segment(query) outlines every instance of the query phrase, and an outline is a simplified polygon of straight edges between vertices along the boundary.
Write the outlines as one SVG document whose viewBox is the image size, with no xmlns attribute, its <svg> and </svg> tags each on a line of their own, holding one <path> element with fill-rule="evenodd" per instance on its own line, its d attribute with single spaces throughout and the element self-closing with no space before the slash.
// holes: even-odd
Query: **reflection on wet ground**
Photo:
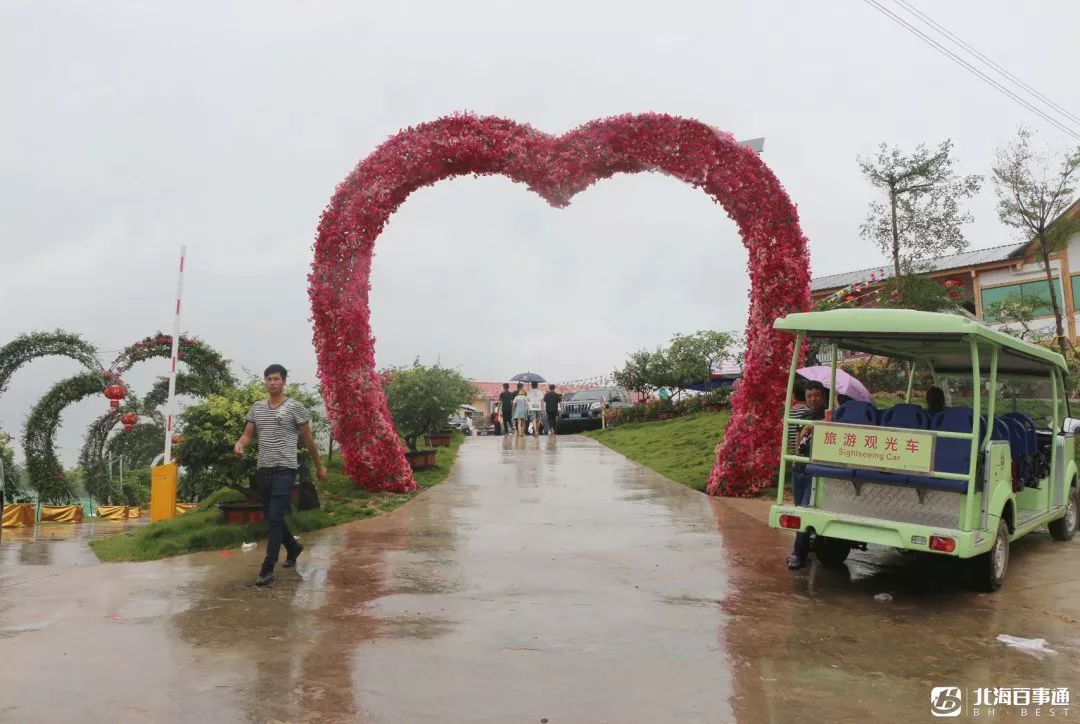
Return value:
<svg viewBox="0 0 1080 724">
<path fill-rule="evenodd" d="M 150 519 L 146 518 L 118 521 L 99 521 L 92 519 L 80 524 L 50 523 L 19 528 L 5 528 L 0 534 L 0 579 L 16 565 L 38 565 L 43 566 L 98 565 L 98 560 L 86 544 L 89 540 L 131 530 L 148 523 Z"/>
<path fill-rule="evenodd" d="M 298 570 L 283 570 L 269 591 L 252 587 L 262 552 L 221 551 L 146 564 L 87 565 L 41 541 L 3 539 L 0 551 L 0 656 L 20 663 L 0 676 L 0 720 L 103 721 L 322 721 L 659 722 L 928 720 L 930 686 L 1073 686 L 1076 690 L 1080 645 L 1076 544 L 1052 544 L 1045 534 L 1016 544 L 1009 581 L 1000 595 L 973 595 L 957 585 L 953 569 L 882 552 L 855 553 L 843 572 L 812 567 L 791 575 L 782 565 L 791 536 L 766 528 L 761 501 L 716 501 L 674 484 L 582 437 L 554 439 L 474 438 L 464 446 L 452 477 L 392 514 L 310 535 Z M 1037 659 L 994 641 L 998 633 L 1046 638 L 1058 654 Z M 36 543 L 53 552 L 22 554 L 23 546 Z M 885 591 L 895 598 L 878 604 L 872 596 Z"/>
<path fill-rule="evenodd" d="M 790 537 L 777 535 L 751 516 L 735 512 L 729 501 L 716 501 L 717 528 L 725 540 L 738 539 L 738 555 L 732 560 L 733 590 L 721 603 L 732 619 L 725 633 L 736 678 L 735 710 L 739 721 L 862 721 L 886 719 L 899 721 L 930 720 L 930 694 L 932 687 L 961 686 L 969 697 L 981 687 L 1072 687 L 1074 696 L 1080 696 L 1080 582 L 1077 543 L 1054 544 L 1045 532 L 1015 542 L 1006 588 L 995 594 L 974 593 L 964 587 L 956 560 L 906 556 L 884 549 L 853 553 L 842 570 L 829 570 L 816 563 L 792 575 L 779 564 L 792 545 Z M 996 641 L 998 634 L 1047 639 L 1057 654 L 1039 659 Z M 998 706 L 993 718 L 1000 721 L 1022 720 L 1021 711 Z M 888 592 L 894 600 L 881 604 L 873 596 Z M 965 719 L 975 714 L 965 709 Z"/>
</svg>

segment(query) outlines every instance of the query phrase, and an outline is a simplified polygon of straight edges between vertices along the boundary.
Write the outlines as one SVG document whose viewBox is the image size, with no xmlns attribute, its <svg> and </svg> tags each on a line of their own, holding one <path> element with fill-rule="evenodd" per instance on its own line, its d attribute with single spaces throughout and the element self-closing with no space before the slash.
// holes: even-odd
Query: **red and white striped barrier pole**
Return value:
<svg viewBox="0 0 1080 724">
<path fill-rule="evenodd" d="M 165 447 L 163 464 L 167 465 L 171 463 L 171 450 L 174 424 L 176 379 L 179 345 L 181 333 L 181 306 L 186 249 L 186 245 L 182 245 L 181 250 L 175 304 L 174 329 L 172 337 L 171 362 L 169 377 L 167 409 L 167 422 L 165 428 Z"/>
</svg>

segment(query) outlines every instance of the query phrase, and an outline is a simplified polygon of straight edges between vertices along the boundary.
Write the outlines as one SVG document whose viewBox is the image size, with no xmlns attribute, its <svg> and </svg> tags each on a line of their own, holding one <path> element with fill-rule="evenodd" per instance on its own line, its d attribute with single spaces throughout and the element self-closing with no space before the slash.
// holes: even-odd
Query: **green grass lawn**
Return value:
<svg viewBox="0 0 1080 724">
<path fill-rule="evenodd" d="M 198 508 L 170 520 L 149 524 L 137 530 L 91 541 L 90 545 L 100 560 L 107 562 L 154 560 L 198 551 L 234 548 L 242 543 L 265 539 L 266 524 L 249 525 L 223 523 L 217 503 L 244 499 L 240 492 L 225 488 L 218 491 L 200 503 Z M 323 509 L 292 512 L 287 519 L 290 530 L 297 534 L 379 515 L 396 509 L 423 491 L 444 480 L 451 470 L 464 435 L 454 434 L 449 448 L 439 448 L 436 467 L 414 473 L 418 493 L 369 493 L 357 488 L 344 474 L 340 457 L 327 464 L 328 480 L 324 483 L 316 483 Z"/>
<path fill-rule="evenodd" d="M 622 425 L 606 431 L 592 431 L 583 433 L 630 459 L 652 469 L 670 479 L 700 491 L 705 491 L 709 472 L 715 460 L 715 446 L 723 437 L 731 414 L 725 411 L 716 413 L 702 412 L 664 421 Z"/>
</svg>

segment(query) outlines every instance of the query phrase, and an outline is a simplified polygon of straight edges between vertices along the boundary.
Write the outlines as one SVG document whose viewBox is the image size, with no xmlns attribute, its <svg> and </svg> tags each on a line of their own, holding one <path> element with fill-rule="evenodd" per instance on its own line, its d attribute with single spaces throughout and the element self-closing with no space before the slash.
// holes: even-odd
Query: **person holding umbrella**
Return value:
<svg viewBox="0 0 1080 724">
<path fill-rule="evenodd" d="M 875 404 L 873 397 L 860 381 L 845 371 L 838 368 L 835 373 L 836 389 L 839 403 L 849 400 L 855 400 Z M 805 380 L 819 382 L 828 392 L 832 379 L 832 368 L 828 365 L 819 365 L 797 369 L 796 374 Z"/>
</svg>

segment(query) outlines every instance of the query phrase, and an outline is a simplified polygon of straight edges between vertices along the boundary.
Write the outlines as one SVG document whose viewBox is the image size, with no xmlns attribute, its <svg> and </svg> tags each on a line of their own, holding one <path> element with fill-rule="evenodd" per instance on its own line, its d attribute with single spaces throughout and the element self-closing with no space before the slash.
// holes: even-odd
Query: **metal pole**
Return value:
<svg viewBox="0 0 1080 724">
<path fill-rule="evenodd" d="M 906 395 L 905 402 L 910 404 L 915 376 L 917 360 L 913 360 L 910 362 L 909 377 Z"/>
<path fill-rule="evenodd" d="M 182 245 L 180 256 L 175 304 L 174 325 L 171 352 L 171 363 L 169 377 L 167 409 L 167 422 L 165 428 L 165 446 L 163 463 L 167 465 L 171 463 L 171 453 L 175 407 L 175 397 L 176 379 L 179 344 L 181 332 L 181 306 L 186 249 L 186 245 Z"/>
<path fill-rule="evenodd" d="M 119 487 L 119 499 L 123 501 L 123 458 L 121 455 L 119 458 L 119 475 L 118 479 Z"/>
<path fill-rule="evenodd" d="M 1053 405 L 1053 413 L 1050 450 L 1051 454 L 1049 481 L 1047 487 L 1047 503 L 1046 507 L 1047 513 L 1052 508 L 1057 491 L 1060 489 L 1063 503 L 1068 490 L 1060 486 L 1068 485 L 1068 480 L 1057 480 L 1055 473 L 1058 462 L 1057 439 L 1062 428 L 1063 420 L 1060 415 L 1058 382 L 1060 378 L 1058 370 L 1052 369 L 1051 374 Z M 1063 391 L 1067 400 L 1067 392 Z"/>
<path fill-rule="evenodd" d="M 980 437 L 981 393 L 981 369 L 978 342 L 973 335 L 970 340 L 970 350 L 972 366 L 973 394 L 972 406 L 973 410 L 972 437 L 970 445 L 967 495 L 965 500 L 962 530 L 969 531 L 973 529 L 974 498 Z"/>
<path fill-rule="evenodd" d="M 832 355 L 830 377 L 830 385 L 829 408 L 830 411 L 835 409 L 837 397 L 836 390 L 836 374 L 839 351 L 838 344 L 834 342 L 832 346 Z"/>
<path fill-rule="evenodd" d="M 801 349 L 806 334 L 801 331 L 797 333 L 793 350 L 792 360 L 789 372 L 783 418 L 780 467 L 778 479 L 777 504 L 782 506 L 786 477 L 787 463 L 786 456 L 788 452 L 788 427 L 787 420 L 790 415 L 791 399 L 793 394 L 796 371 L 800 357 Z"/>
</svg>

